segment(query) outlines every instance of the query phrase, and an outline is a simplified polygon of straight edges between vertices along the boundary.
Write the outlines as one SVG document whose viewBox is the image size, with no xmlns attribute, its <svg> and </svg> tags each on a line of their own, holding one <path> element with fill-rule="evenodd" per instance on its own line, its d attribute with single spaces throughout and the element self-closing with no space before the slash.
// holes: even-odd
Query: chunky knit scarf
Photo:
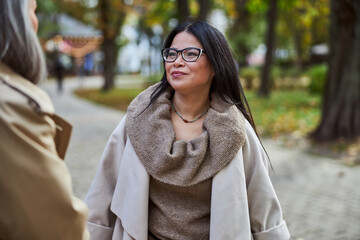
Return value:
<svg viewBox="0 0 360 240">
<path fill-rule="evenodd" d="M 155 102 L 142 112 L 148 104 L 150 100 L 150 96 L 159 85 L 159 83 L 150 87 L 136 97 L 128 107 L 126 122 L 126 131 L 133 147 L 140 160 L 149 174 L 154 178 L 162 182 L 178 186 L 191 186 L 213 177 L 218 172 L 228 165 L 235 156 L 245 141 L 245 126 L 244 117 L 240 111 L 234 105 L 227 103 L 222 100 L 215 94 L 211 94 L 210 108 L 204 120 L 202 134 L 190 141 L 180 140 L 176 140 L 171 118 L 171 102 L 174 90 L 170 87 L 157 98 Z"/>
</svg>

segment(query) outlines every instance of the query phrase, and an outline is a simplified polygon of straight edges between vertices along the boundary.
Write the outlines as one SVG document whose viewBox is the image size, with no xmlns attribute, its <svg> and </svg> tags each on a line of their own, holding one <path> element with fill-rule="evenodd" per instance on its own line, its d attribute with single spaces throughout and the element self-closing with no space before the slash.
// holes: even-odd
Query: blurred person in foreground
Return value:
<svg viewBox="0 0 360 240">
<path fill-rule="evenodd" d="M 257 136 L 251 114 L 240 83 L 236 66 L 226 39 L 218 30 L 206 22 L 195 21 L 181 24 L 172 31 L 165 41 L 162 53 L 165 71 L 161 81 L 143 92 L 133 100 L 128 109 L 127 114 L 114 131 L 110 138 L 103 154 L 98 171 L 85 199 L 89 207 L 89 229 L 92 239 L 172 239 L 181 240 L 185 239 L 246 240 L 288 240 L 290 235 L 282 215 L 281 208 L 268 174 L 268 158 Z"/>
<path fill-rule="evenodd" d="M 0 149 L 0 239 L 4 240 L 15 239 L 52 240 L 56 239 L 69 240 L 89 239 L 89 234 L 86 227 L 87 206 L 73 195 L 70 174 L 63 160 L 70 136 L 72 126 L 56 115 L 51 101 L 47 94 L 35 85 L 46 78 L 46 69 L 44 57 L 36 33 L 38 26 L 38 21 L 35 14 L 36 0 L 0 0 L 0 6 Z"/>
</svg>

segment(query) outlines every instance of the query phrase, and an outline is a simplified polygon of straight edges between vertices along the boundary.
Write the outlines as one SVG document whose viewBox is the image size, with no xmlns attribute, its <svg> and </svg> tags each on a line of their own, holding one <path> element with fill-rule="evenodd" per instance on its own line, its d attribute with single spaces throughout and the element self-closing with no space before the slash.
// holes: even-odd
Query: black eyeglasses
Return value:
<svg viewBox="0 0 360 240">
<path fill-rule="evenodd" d="M 178 55 L 178 53 L 181 53 L 183 59 L 187 62 L 194 62 L 198 60 L 202 53 L 206 53 L 205 50 L 198 48 L 194 47 L 191 47 L 180 50 L 179 50 L 172 48 L 166 48 L 161 51 L 162 55 L 163 58 L 165 62 L 173 62 L 177 59 Z"/>
</svg>

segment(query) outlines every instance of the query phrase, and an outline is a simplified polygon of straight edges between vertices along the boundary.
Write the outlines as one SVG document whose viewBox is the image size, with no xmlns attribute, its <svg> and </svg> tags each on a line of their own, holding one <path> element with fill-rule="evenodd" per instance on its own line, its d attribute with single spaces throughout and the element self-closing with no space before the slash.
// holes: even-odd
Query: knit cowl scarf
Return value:
<svg viewBox="0 0 360 240">
<path fill-rule="evenodd" d="M 192 186 L 213 177 L 218 172 L 228 165 L 240 149 L 245 140 L 245 123 L 244 117 L 235 105 L 227 103 L 221 99 L 217 94 L 210 94 L 210 108 L 204 120 L 203 126 L 203 130 L 201 135 L 189 141 L 181 140 L 176 140 L 175 133 L 171 119 L 171 103 L 174 90 L 170 86 L 166 91 L 162 92 L 156 100 L 144 111 L 143 111 L 149 103 L 151 95 L 160 83 L 157 83 L 144 91 L 135 98 L 128 107 L 126 118 L 126 131 L 134 150 L 145 168 L 149 175 L 161 182 L 177 186 Z"/>
</svg>

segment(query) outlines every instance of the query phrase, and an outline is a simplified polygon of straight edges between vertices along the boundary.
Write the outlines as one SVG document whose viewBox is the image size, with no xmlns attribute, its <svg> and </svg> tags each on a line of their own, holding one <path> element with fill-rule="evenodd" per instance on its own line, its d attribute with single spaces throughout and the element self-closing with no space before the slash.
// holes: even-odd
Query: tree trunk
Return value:
<svg viewBox="0 0 360 240">
<path fill-rule="evenodd" d="M 266 52 L 265 61 L 264 65 L 262 69 L 261 80 L 261 82 L 258 94 L 264 97 L 268 97 L 270 92 L 270 72 L 272 64 L 273 58 L 273 54 L 275 47 L 275 28 L 277 12 L 277 0 L 270 0 L 269 9 L 268 7 L 267 15 L 268 29 L 267 27 L 266 46 L 267 50 Z"/>
<path fill-rule="evenodd" d="M 198 0 L 199 7 L 200 9 L 198 15 L 198 17 L 196 17 L 200 20 L 204 20 L 204 22 L 207 18 L 211 8 L 211 0 Z"/>
<path fill-rule="evenodd" d="M 296 30 L 295 23 L 293 27 L 294 30 L 293 35 L 294 39 L 295 57 L 295 66 L 297 70 L 301 70 L 303 67 L 303 63 L 302 58 L 303 52 L 302 47 L 302 43 L 301 38 L 302 40 L 302 34 L 301 30 L 297 29 Z"/>
<path fill-rule="evenodd" d="M 246 35 L 250 30 L 250 26 L 249 22 L 250 14 L 246 7 L 248 0 L 236 0 L 235 3 L 236 13 L 236 17 L 232 26 L 231 27 L 229 32 L 229 36 L 234 45 L 236 53 L 236 58 L 238 62 L 240 68 L 247 65 L 246 58 L 249 53 L 249 49 L 246 43 Z"/>
<path fill-rule="evenodd" d="M 104 64 L 104 80 L 103 91 L 107 91 L 113 88 L 114 86 L 114 79 L 115 75 L 114 70 L 116 64 L 117 50 L 118 49 L 116 45 L 115 38 L 110 38 L 108 39 L 104 39 L 103 45 L 104 59 L 103 66 Z"/>
<path fill-rule="evenodd" d="M 117 60 L 117 56 L 119 51 L 119 47 L 116 43 L 116 38 L 118 35 L 126 15 L 124 11 L 116 11 L 110 1 L 106 0 L 99 1 L 100 21 L 100 27 L 102 28 L 104 40 L 102 46 L 104 54 L 104 63 L 103 61 L 104 69 L 104 81 L 103 90 L 108 91 L 114 87 L 115 67 Z"/>
<path fill-rule="evenodd" d="M 181 23 L 187 20 L 190 15 L 189 4 L 188 5 L 188 0 L 177 0 L 178 11 L 177 13 L 179 22 Z"/>
<path fill-rule="evenodd" d="M 331 0 L 330 48 L 329 71 L 324 93 L 321 122 L 317 129 L 311 134 L 311 138 L 319 142 L 339 140 L 339 139 L 352 140 L 360 136 L 360 1 L 356 0 Z"/>
</svg>

